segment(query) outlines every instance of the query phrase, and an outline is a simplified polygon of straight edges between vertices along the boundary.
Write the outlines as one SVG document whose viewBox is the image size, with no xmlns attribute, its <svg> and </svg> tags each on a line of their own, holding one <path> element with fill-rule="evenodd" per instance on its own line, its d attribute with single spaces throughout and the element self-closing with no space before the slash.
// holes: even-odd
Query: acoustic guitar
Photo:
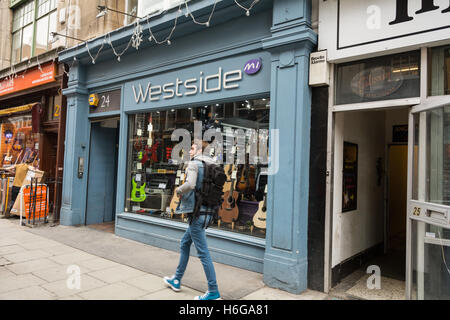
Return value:
<svg viewBox="0 0 450 320">
<path fill-rule="evenodd" d="M 221 205 L 219 209 L 218 214 L 220 221 L 227 223 L 233 223 L 238 220 L 239 212 L 237 204 L 239 193 L 235 189 L 235 172 L 233 172 L 231 179 L 231 186 L 230 190 L 226 191 L 224 194 L 224 200 Z"/>
<path fill-rule="evenodd" d="M 242 164 L 239 177 L 239 181 L 237 183 L 236 189 L 241 192 L 245 192 L 247 190 L 249 183 L 248 177 L 248 173 L 247 164 L 243 165 Z"/>
<path fill-rule="evenodd" d="M 262 229 L 266 229 L 267 206 L 267 195 L 265 192 L 264 199 L 264 200 L 259 202 L 258 210 L 257 211 L 253 217 L 253 225 L 258 228 Z M 266 188 L 267 190 L 267 186 L 266 184 Z"/>
<path fill-rule="evenodd" d="M 176 188 L 180 185 L 184 184 L 185 180 L 185 173 L 180 170 L 180 173 L 177 177 L 175 182 L 175 186 L 172 198 L 169 206 L 170 210 L 171 219 L 176 212 L 176 210 L 180 202 L 180 199 L 177 193 L 176 192 Z"/>
<path fill-rule="evenodd" d="M 232 172 L 236 170 L 236 169 L 234 164 L 227 164 L 224 166 L 224 170 L 226 177 L 227 175 L 227 179 L 223 187 L 223 191 L 224 193 L 230 190 L 231 189 L 232 181 Z"/>
</svg>

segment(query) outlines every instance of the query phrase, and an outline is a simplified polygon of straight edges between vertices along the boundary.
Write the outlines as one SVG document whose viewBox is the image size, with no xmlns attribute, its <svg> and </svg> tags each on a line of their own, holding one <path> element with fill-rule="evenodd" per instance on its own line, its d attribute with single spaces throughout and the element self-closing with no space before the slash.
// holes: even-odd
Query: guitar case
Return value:
<svg viewBox="0 0 450 320">
<path fill-rule="evenodd" d="M 256 201 L 240 200 L 238 204 L 239 211 L 239 215 L 238 220 L 241 225 L 245 225 L 247 222 L 252 221 L 253 217 L 257 211 L 259 202 Z"/>
</svg>

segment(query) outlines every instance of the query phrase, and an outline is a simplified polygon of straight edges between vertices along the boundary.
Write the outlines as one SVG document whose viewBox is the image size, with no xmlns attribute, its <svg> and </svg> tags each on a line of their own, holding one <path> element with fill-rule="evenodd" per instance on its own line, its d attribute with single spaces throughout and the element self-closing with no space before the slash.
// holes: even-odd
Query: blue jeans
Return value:
<svg viewBox="0 0 450 320">
<path fill-rule="evenodd" d="M 190 248 L 193 241 L 204 269 L 208 284 L 208 291 L 213 292 L 218 292 L 218 286 L 217 286 L 215 270 L 213 264 L 207 244 L 206 235 L 204 225 L 208 225 L 213 216 L 210 215 L 201 215 L 196 219 L 194 219 L 187 229 L 181 241 L 180 260 L 175 274 L 175 278 L 181 281 L 187 266 L 190 255 Z"/>
</svg>

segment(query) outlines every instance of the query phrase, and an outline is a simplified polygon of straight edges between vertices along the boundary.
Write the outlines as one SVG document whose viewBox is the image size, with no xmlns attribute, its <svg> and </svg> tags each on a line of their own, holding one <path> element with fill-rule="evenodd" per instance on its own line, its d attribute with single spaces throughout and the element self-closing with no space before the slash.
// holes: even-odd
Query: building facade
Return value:
<svg viewBox="0 0 450 320">
<path fill-rule="evenodd" d="M 304 0 L 244 2 L 202 0 L 198 1 L 173 1 L 167 8 L 140 8 L 138 0 L 135 13 L 141 17 L 128 25 L 61 52 L 58 59 L 70 66 L 68 85 L 63 91 L 67 99 L 66 141 L 61 216 L 60 224 L 69 225 L 90 224 L 114 221 L 117 235 L 175 251 L 179 251 L 179 241 L 187 225 L 185 216 L 177 207 L 172 191 L 184 180 L 183 164 L 192 138 L 201 137 L 211 142 L 207 152 L 224 166 L 229 179 L 224 189 L 229 207 L 219 210 L 218 219 L 206 230 L 213 260 L 264 274 L 264 281 L 270 286 L 297 293 L 308 288 L 308 222 L 311 118 L 311 90 L 308 84 L 309 55 L 317 44 L 317 35 L 311 24 L 311 2 Z M 133 7 L 129 1 L 126 11 Z"/>
<path fill-rule="evenodd" d="M 329 64 L 327 168 L 324 262 L 324 289 L 328 292 L 344 279 L 358 270 L 364 274 L 378 273 L 385 284 L 395 282 L 401 291 L 404 285 L 406 299 L 448 299 L 450 295 L 450 275 L 448 267 L 450 224 L 448 172 L 450 157 L 449 123 L 450 27 L 450 9 L 447 1 L 334 1 L 319 1 L 319 37 L 318 50 Z"/>
<path fill-rule="evenodd" d="M 61 91 L 66 87 L 68 67 L 58 61 L 58 52 L 67 47 L 80 43 L 81 39 L 88 39 L 121 26 L 126 22 L 113 14 L 95 21 L 95 16 L 98 12 L 96 3 L 89 1 L 25 0 L 1 1 L 0 10 L 2 25 L 0 33 L 0 105 L 2 143 L 0 147 L 2 166 L 26 162 L 28 158 L 34 158 L 34 164 L 44 171 L 49 190 L 50 212 L 54 221 L 58 221 L 61 198 L 64 154 L 66 100 Z M 6 203 L 2 200 L 2 210 L 7 211 Z"/>
</svg>

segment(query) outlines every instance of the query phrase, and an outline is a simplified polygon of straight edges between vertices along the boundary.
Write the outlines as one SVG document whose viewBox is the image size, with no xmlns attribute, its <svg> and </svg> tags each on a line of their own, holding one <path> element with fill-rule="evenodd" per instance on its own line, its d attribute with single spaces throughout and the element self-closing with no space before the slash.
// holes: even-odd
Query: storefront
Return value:
<svg viewBox="0 0 450 320">
<path fill-rule="evenodd" d="M 41 170 L 45 172 L 44 179 L 49 191 L 49 202 L 52 219 L 58 220 L 62 185 L 65 121 L 65 99 L 62 94 L 62 89 L 65 85 L 64 66 L 56 62 L 56 51 L 51 51 L 39 60 L 32 58 L 28 62 L 24 62 L 6 70 L 2 70 L 2 74 L 7 73 L 9 75 L 0 81 L 0 124 L 1 128 L 0 159 L 2 167 L 28 162 Z M 3 185 L 2 199 L 5 200 L 6 189 Z M 2 209 L 5 209 L 5 204 L 2 200 Z"/>
<path fill-rule="evenodd" d="M 370 1 L 329 1 L 320 3 L 319 50 L 326 52 L 330 66 L 328 129 L 328 168 L 326 210 L 324 291 L 368 299 L 446 299 L 450 298 L 449 239 L 450 230 L 448 186 L 449 140 L 449 79 L 450 71 L 448 25 L 450 14 L 447 1 L 381 1 L 374 4 Z"/>
<path fill-rule="evenodd" d="M 298 293 L 307 288 L 307 240 L 311 95 L 307 82 L 309 54 L 316 43 L 316 35 L 309 27 L 311 5 L 310 1 L 259 2 L 248 14 L 232 0 L 215 4 L 211 1 L 192 1 L 191 13 L 198 19 L 214 16 L 207 26 L 194 23 L 183 7 L 175 8 L 142 24 L 142 42 L 137 51 L 133 46 L 122 55 L 133 34 L 140 30 L 135 23 L 60 53 L 60 59 L 70 66 L 68 88 L 63 91 L 68 100 L 65 165 L 61 217 L 61 225 L 92 224 L 115 221 L 115 234 L 178 252 L 180 239 L 187 226 L 185 216 L 175 211 L 177 202 L 172 190 L 184 180 L 183 163 L 187 158 L 191 139 L 199 137 L 211 142 L 206 152 L 224 166 L 229 179 L 224 188 L 229 207 L 219 210 L 218 220 L 206 230 L 213 260 L 264 274 L 264 281 L 271 286 Z M 173 33 L 171 40 L 159 45 L 148 41 L 150 27 L 155 30 L 152 36 L 160 40 Z M 285 11 L 290 13 L 289 19 L 285 19 Z"/>
</svg>

